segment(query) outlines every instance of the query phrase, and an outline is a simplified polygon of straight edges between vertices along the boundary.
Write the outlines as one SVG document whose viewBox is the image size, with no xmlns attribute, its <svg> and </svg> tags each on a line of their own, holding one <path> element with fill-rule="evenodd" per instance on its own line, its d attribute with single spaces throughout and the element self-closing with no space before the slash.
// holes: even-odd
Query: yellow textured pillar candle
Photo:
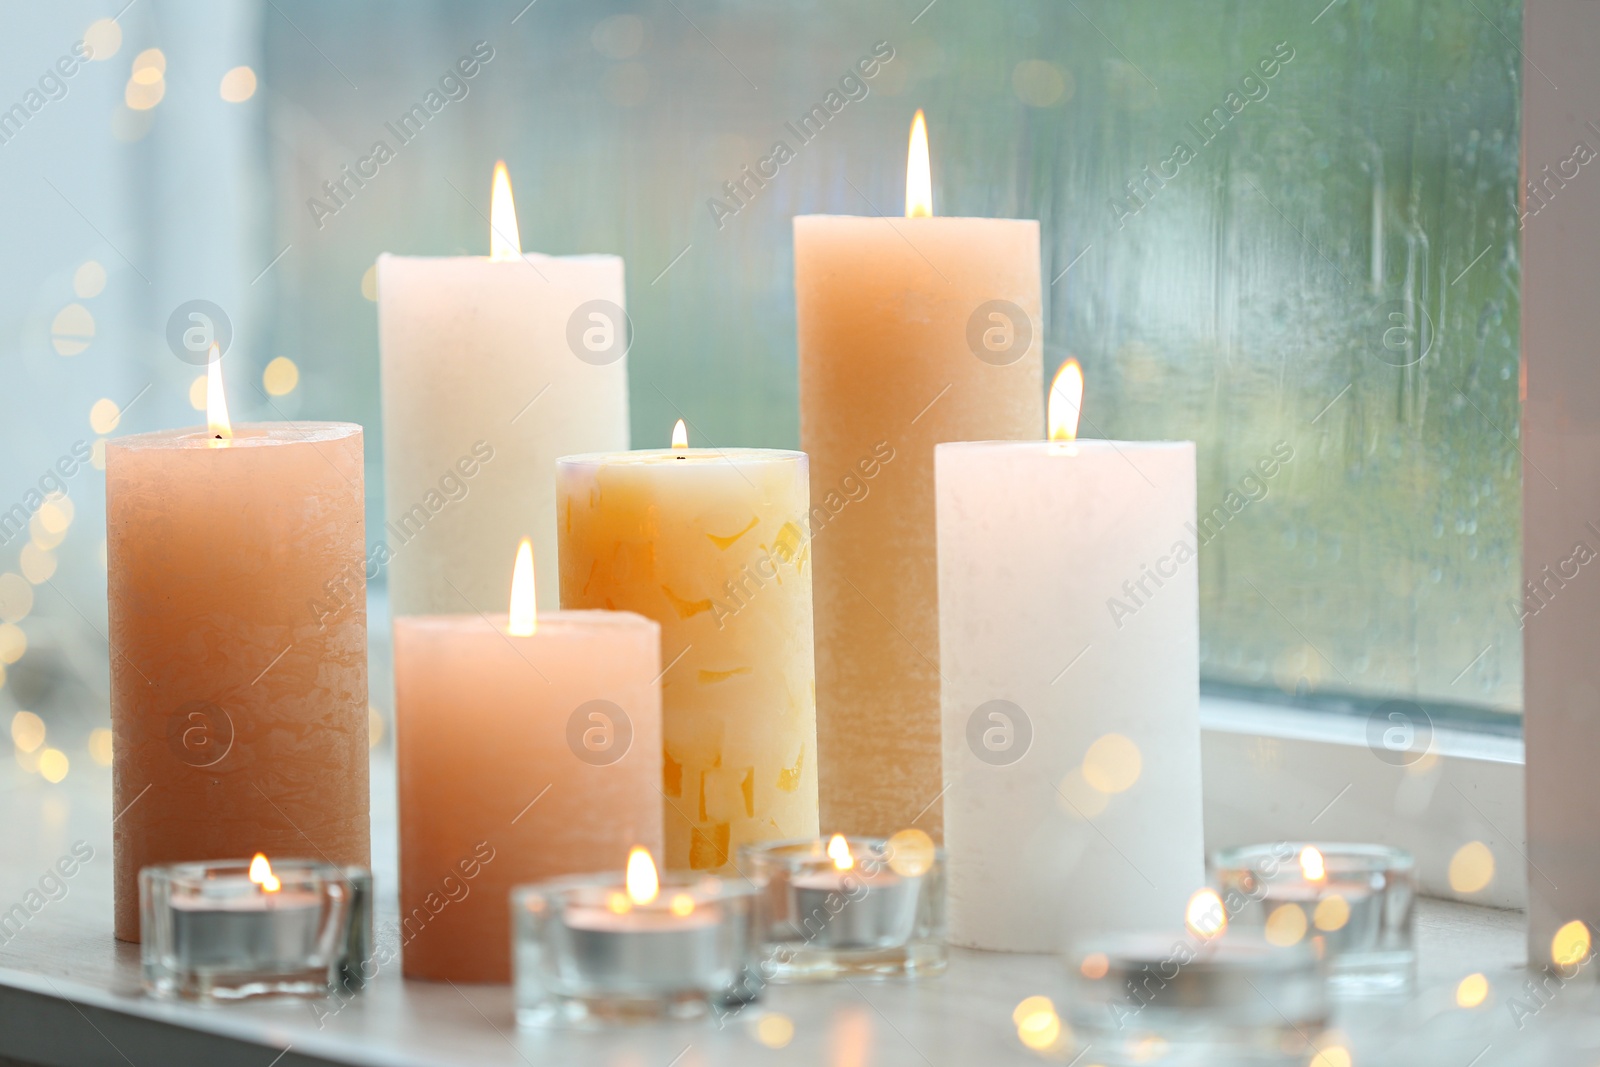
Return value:
<svg viewBox="0 0 1600 1067">
<path fill-rule="evenodd" d="M 111 656 L 116 937 L 139 939 L 137 872 L 146 865 L 269 854 L 369 865 L 368 711 L 362 429 L 342 423 L 240 425 L 229 440 L 201 430 L 151 432 L 110 441 L 106 449 L 108 595 Z M 342 611 L 319 610 L 327 581 L 347 582 L 351 597 Z"/>
<path fill-rule="evenodd" d="M 913 823 L 938 838 L 941 828 L 941 714 L 933 446 L 952 440 L 1037 440 L 1043 427 L 1042 320 L 1038 222 L 1030 220 L 935 217 L 875 218 L 803 216 L 794 220 L 802 447 L 811 458 L 817 626 L 818 733 L 823 821 L 834 832 L 889 835 Z M 908 214 L 931 215 L 927 207 L 908 202 Z"/>
<path fill-rule="evenodd" d="M 661 624 L 666 866 L 713 871 L 727 866 L 741 844 L 818 833 L 811 583 L 807 528 L 807 458 L 803 453 L 754 449 L 680 449 L 568 456 L 558 462 L 558 525 L 562 607 L 637 611 Z"/>
</svg>

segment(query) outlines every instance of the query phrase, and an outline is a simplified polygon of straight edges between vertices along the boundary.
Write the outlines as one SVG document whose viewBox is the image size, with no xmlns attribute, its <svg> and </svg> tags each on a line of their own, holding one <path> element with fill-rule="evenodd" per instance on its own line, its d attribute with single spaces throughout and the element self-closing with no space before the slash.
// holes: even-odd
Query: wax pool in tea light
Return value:
<svg viewBox="0 0 1600 1067">
<path fill-rule="evenodd" d="M 517 553 L 509 614 L 491 618 L 475 615 L 399 617 L 395 620 L 396 716 L 400 835 L 402 958 L 406 977 L 502 983 L 511 979 L 508 895 L 514 884 L 602 868 L 635 841 L 660 849 L 662 831 L 659 627 L 649 619 L 622 611 L 569 611 L 535 614 L 532 550 L 525 539 Z"/>
<path fill-rule="evenodd" d="M 138 871 L 150 865 L 233 857 L 260 849 L 279 855 L 314 848 L 332 863 L 368 865 L 369 857 L 368 717 L 362 429 L 346 423 L 229 424 L 222 396 L 219 359 L 208 365 L 210 428 L 147 433 L 111 440 L 106 449 L 108 598 L 111 656 L 116 937 L 139 940 Z M 318 613 L 326 581 L 348 576 L 354 600 L 338 612 Z"/>
<path fill-rule="evenodd" d="M 818 734 L 822 822 L 839 831 L 885 837 L 912 824 L 940 837 L 941 790 L 939 647 L 933 445 L 944 441 L 1037 438 L 1042 422 L 1042 326 L 1039 225 L 1035 220 L 933 217 L 926 135 L 918 112 L 908 164 L 907 218 L 802 216 L 793 220 L 802 448 L 811 458 L 816 600 Z"/>
<path fill-rule="evenodd" d="M 505 164 L 496 166 L 490 212 L 490 256 L 433 257 L 381 255 L 377 264 L 387 520 L 383 538 L 393 615 L 468 612 L 501 602 L 510 576 L 509 546 L 529 531 L 539 560 L 556 559 L 554 462 L 564 454 L 629 447 L 624 262 L 615 255 L 551 256 L 523 252 Z M 556 607 L 554 582 L 540 606 Z"/>
<path fill-rule="evenodd" d="M 562 605 L 567 608 L 610 608 L 640 612 L 661 624 L 666 816 L 665 867 L 715 871 L 726 866 L 742 843 L 816 834 L 818 825 L 810 565 L 807 526 L 807 456 L 789 450 L 688 448 L 685 437 L 675 437 L 675 448 L 565 457 L 558 463 Z"/>
<path fill-rule="evenodd" d="M 1198 700 L 1197 566 L 1191 525 L 1195 512 L 1195 456 L 1192 442 L 1074 441 L 1083 380 L 1075 362 L 1068 362 L 1051 393 L 1052 441 L 949 443 L 936 447 L 943 732 L 952 942 L 966 946 L 1015 951 L 1058 951 L 1065 939 L 1110 929 L 1159 928 L 1183 911 L 1186 898 L 1203 881 Z M 1148 594 L 1127 618 L 1109 609 L 1129 581 L 1143 582 Z"/>
</svg>

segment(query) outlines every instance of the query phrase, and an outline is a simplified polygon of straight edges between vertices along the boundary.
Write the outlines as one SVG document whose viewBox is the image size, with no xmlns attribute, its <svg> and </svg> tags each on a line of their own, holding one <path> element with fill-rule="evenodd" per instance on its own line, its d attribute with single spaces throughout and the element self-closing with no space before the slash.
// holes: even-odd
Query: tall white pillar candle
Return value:
<svg viewBox="0 0 1600 1067">
<path fill-rule="evenodd" d="M 535 559 L 556 560 L 555 467 L 558 456 L 629 448 L 623 260 L 610 254 L 560 257 L 520 253 L 507 181 L 502 196 L 497 182 L 489 256 L 425 257 L 381 255 L 377 264 L 387 520 L 367 573 L 387 568 L 392 614 L 449 614 L 491 609 L 503 601 L 511 580 L 512 553 L 521 537 L 531 533 Z M 553 611 L 558 599 L 554 581 L 539 587 L 540 608 Z"/>
<path fill-rule="evenodd" d="M 1200 767 L 1194 445 L 1189 442 L 948 442 L 935 448 L 943 745 L 950 932 L 956 944 L 997 950 L 1053 952 L 1075 936 L 1109 929 L 1181 926 L 1187 897 L 1204 884 Z"/>
</svg>

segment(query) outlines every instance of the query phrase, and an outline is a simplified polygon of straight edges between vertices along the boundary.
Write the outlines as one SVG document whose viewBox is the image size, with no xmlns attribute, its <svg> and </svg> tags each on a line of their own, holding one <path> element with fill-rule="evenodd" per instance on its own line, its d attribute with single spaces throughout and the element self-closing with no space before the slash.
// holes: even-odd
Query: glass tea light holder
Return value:
<svg viewBox="0 0 1600 1067">
<path fill-rule="evenodd" d="M 630 853 L 626 873 L 573 876 L 515 888 L 511 896 L 514 980 L 518 1023 L 530 1027 L 591 1027 L 607 1023 L 698 1018 L 738 998 L 734 991 L 753 962 L 756 943 L 756 889 L 746 881 L 691 874 L 659 876 L 648 850 L 636 847 Z"/>
<path fill-rule="evenodd" d="M 1212 877 L 1235 929 L 1252 929 L 1277 946 L 1307 941 L 1328 957 L 1332 989 L 1336 994 L 1357 996 L 1407 993 L 1415 987 L 1416 960 L 1414 937 L 1415 870 L 1413 856 L 1404 850 L 1379 845 L 1280 843 L 1223 850 L 1212 856 Z"/>
<path fill-rule="evenodd" d="M 144 989 L 155 996 L 224 1001 L 264 995 L 325 996 L 334 986 L 352 943 L 352 900 L 363 878 L 370 898 L 369 872 L 304 860 L 279 860 L 275 865 L 259 853 L 251 860 L 204 861 L 143 868 L 139 877 L 142 921 L 141 948 Z"/>
<path fill-rule="evenodd" d="M 944 854 L 922 830 L 905 830 L 887 839 L 836 835 L 830 838 L 774 842 L 743 847 L 739 868 L 761 888 L 761 978 L 778 982 L 834 979 L 846 977 L 923 976 L 940 974 L 946 969 Z"/>
<path fill-rule="evenodd" d="M 1218 937 L 1227 923 L 1218 910 L 1219 922 L 1206 936 L 1175 934 L 1119 934 L 1081 943 L 1068 952 L 1069 981 L 1058 1032 L 1072 1048 L 1063 1048 L 1067 1059 L 1093 1048 L 1093 1059 L 1110 1067 L 1158 1062 L 1165 1067 L 1222 1064 L 1239 1067 L 1304 1067 L 1325 1043 L 1322 1036 L 1331 1015 L 1325 962 L 1311 944 L 1277 947 L 1257 935 L 1233 933 Z M 1037 1019 L 1018 1017 L 1019 1035 L 1026 1039 L 1042 1031 Z"/>
</svg>

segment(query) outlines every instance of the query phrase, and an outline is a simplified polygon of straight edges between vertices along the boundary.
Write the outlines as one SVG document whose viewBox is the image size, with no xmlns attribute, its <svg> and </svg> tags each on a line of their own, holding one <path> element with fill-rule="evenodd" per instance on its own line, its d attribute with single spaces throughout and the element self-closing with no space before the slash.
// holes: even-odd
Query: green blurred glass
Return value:
<svg viewBox="0 0 1600 1067">
<path fill-rule="evenodd" d="M 272 277 L 272 350 L 295 353 L 304 374 L 295 414 L 357 419 L 369 426 L 370 488 L 380 487 L 375 311 L 360 295 L 360 279 L 379 251 L 444 254 L 486 251 L 489 171 L 497 156 L 510 163 L 527 250 L 617 252 L 627 257 L 634 443 L 660 445 L 681 412 L 715 443 L 795 447 L 798 438 L 790 218 L 799 212 L 901 213 L 906 132 L 914 108 L 927 109 L 939 213 L 1038 217 L 1044 237 L 1048 369 L 1072 353 L 1087 372 L 1086 436 L 1195 439 L 1199 444 L 1201 517 L 1221 507 L 1201 556 L 1202 672 L 1213 687 L 1332 702 L 1400 697 L 1489 715 L 1520 710 L 1517 204 L 1521 5 L 1514 0 L 1345 0 L 1246 4 L 1222 0 L 1025 0 L 1004 4 L 605 3 L 496 8 L 438 2 L 336 7 L 285 0 L 265 14 L 272 246 L 296 249 Z M 480 39 L 495 50 L 463 100 L 453 101 L 335 216 L 315 219 L 307 203 Z M 785 132 L 881 41 L 895 57 L 806 145 Z M 785 139 L 795 158 L 729 214 L 726 186 Z"/>
</svg>

